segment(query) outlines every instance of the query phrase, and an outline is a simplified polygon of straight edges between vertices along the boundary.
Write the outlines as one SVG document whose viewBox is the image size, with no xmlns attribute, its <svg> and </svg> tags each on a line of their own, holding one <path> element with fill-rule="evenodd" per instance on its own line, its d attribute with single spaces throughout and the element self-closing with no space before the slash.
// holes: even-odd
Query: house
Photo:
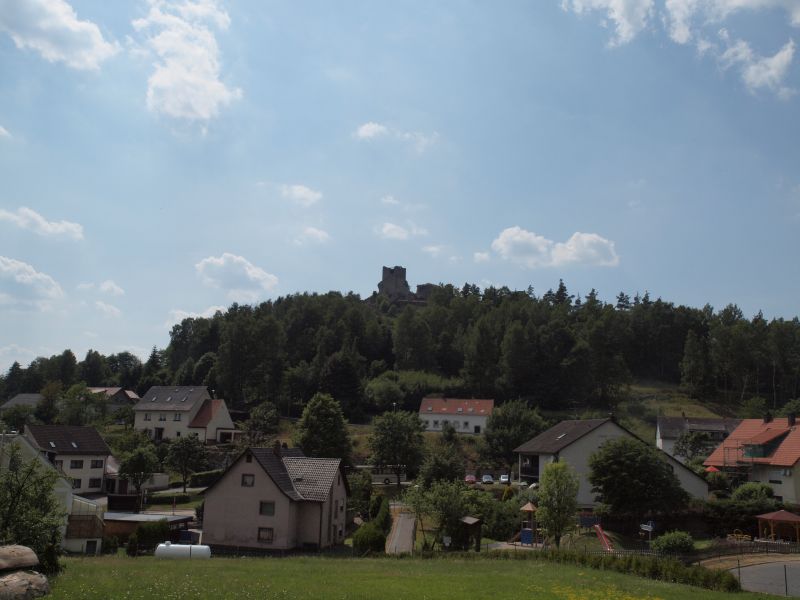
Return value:
<svg viewBox="0 0 800 600">
<path fill-rule="evenodd" d="M 319 549 L 342 543 L 344 539 L 349 490 L 341 459 L 307 458 L 296 448 L 287 449 L 277 446 L 272 448 L 249 448 L 234 461 L 217 482 L 205 491 L 202 542 L 218 549 L 246 549 L 263 552 L 280 551 L 295 549 Z"/>
<path fill-rule="evenodd" d="M 106 462 L 105 477 L 105 491 L 109 494 L 118 494 L 123 495 L 136 493 L 134 487 L 130 485 L 128 480 L 119 475 L 119 463 L 114 456 L 110 456 Z M 141 485 L 141 490 L 145 492 L 164 490 L 169 488 L 169 475 L 166 473 L 154 473 Z"/>
<path fill-rule="evenodd" d="M 40 401 L 43 399 L 43 395 L 39 393 L 19 393 L 1 405 L 0 406 L 0 412 L 16 406 L 24 406 L 29 407 L 33 410 L 35 410 Z"/>
<path fill-rule="evenodd" d="M 41 453 L 72 482 L 73 491 L 78 494 L 93 493 L 101 493 L 104 489 L 104 477 L 106 462 L 112 452 L 94 427 L 61 425 L 25 425 L 25 435 Z"/>
<path fill-rule="evenodd" d="M 224 400 L 211 398 L 207 386 L 152 386 L 134 407 L 134 428 L 146 432 L 153 440 L 172 439 L 193 434 L 197 434 L 200 440 L 208 442 L 228 442 L 232 440 L 236 430 Z"/>
<path fill-rule="evenodd" d="M 731 475 L 734 479 L 765 483 L 771 486 L 777 499 L 790 504 L 800 503 L 800 467 L 797 463 L 800 459 L 800 431 L 797 427 L 794 414 L 784 418 L 743 419 L 739 425 L 711 454 L 704 463 L 708 467 L 712 466 Z"/>
<path fill-rule="evenodd" d="M 97 394 L 102 394 L 106 397 L 108 413 L 112 413 L 122 408 L 133 407 L 140 399 L 138 395 L 133 391 L 118 387 L 91 387 L 87 389 L 92 393 Z"/>
<path fill-rule="evenodd" d="M 721 443 L 740 423 L 741 419 L 719 418 L 702 418 L 682 416 L 678 417 L 658 416 L 657 420 L 656 441 L 656 446 L 671 456 L 684 463 L 686 458 L 679 456 L 675 456 L 674 447 L 679 437 L 686 432 L 695 432 L 708 434 L 709 442 L 709 451 Z"/>
<path fill-rule="evenodd" d="M 445 424 L 451 424 L 457 432 L 479 434 L 485 429 L 487 420 L 492 413 L 494 406 L 494 399 L 461 399 L 441 397 L 424 397 L 420 403 L 419 416 L 424 424 L 427 431 L 441 431 Z"/>
<path fill-rule="evenodd" d="M 0 434 L 0 470 L 8 467 L 8 449 L 13 444 L 19 448 L 24 460 L 38 460 L 45 468 L 55 470 L 58 474 L 54 484 L 53 492 L 64 513 L 64 519 L 61 529 L 63 549 L 69 552 L 87 554 L 96 554 L 101 551 L 104 528 L 101 509 L 97 503 L 74 494 L 72 481 L 67 479 L 30 439 L 20 434 Z"/>
<path fill-rule="evenodd" d="M 574 468 L 579 477 L 578 506 L 584 509 L 593 509 L 597 504 L 588 479 L 590 471 L 588 464 L 589 458 L 606 441 L 622 437 L 629 437 L 646 444 L 645 442 L 621 426 L 612 418 L 602 419 L 564 420 L 514 450 L 518 454 L 520 479 L 529 482 L 537 482 L 547 463 L 562 461 L 567 463 Z M 671 466 L 681 485 L 692 497 L 705 499 L 708 495 L 708 487 L 704 479 L 666 453 L 662 453 L 662 457 Z"/>
</svg>

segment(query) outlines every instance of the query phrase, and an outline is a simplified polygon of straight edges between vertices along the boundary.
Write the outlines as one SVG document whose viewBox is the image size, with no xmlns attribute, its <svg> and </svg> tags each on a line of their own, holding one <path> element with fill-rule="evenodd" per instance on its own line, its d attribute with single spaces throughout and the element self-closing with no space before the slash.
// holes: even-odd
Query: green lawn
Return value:
<svg viewBox="0 0 800 600">
<path fill-rule="evenodd" d="M 729 599 L 731 595 L 682 585 L 662 583 L 610 572 L 531 561 L 440 559 L 341 559 L 317 557 L 268 558 L 215 558 L 209 561 L 174 561 L 118 556 L 91 558 L 70 558 L 66 560 L 66 571 L 52 582 L 52 599 L 196 599 L 300 598 L 305 599 L 450 599 L 497 597 L 507 599 L 614 600 L 618 599 L 679 600 L 698 598 Z M 767 596 L 743 593 L 734 596 L 742 600 L 765 600 Z"/>
</svg>

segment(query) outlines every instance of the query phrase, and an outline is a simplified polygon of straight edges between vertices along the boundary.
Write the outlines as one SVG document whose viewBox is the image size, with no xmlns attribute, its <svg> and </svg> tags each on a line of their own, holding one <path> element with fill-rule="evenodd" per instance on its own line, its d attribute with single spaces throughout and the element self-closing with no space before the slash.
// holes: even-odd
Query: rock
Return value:
<svg viewBox="0 0 800 600">
<path fill-rule="evenodd" d="M 19 545 L 12 545 L 8 546 L 0 546 L 0 572 L 6 571 L 23 569 L 37 566 L 39 561 L 35 553 L 29 548 Z"/>
<path fill-rule="evenodd" d="M 0 600 L 27 600 L 44 596 L 49 594 L 49 585 L 46 577 L 38 573 L 26 571 L 20 571 L 0 577 Z"/>
</svg>

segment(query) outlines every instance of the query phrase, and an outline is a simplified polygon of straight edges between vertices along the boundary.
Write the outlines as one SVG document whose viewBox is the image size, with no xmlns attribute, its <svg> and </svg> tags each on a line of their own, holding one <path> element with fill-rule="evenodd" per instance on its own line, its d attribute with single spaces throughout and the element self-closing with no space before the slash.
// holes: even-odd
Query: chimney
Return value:
<svg viewBox="0 0 800 600">
<path fill-rule="evenodd" d="M 796 423 L 796 415 L 793 411 L 787 415 L 787 422 L 789 427 L 794 427 Z"/>
<path fill-rule="evenodd" d="M 281 449 L 281 444 L 279 440 L 276 440 L 273 446 L 273 451 L 275 455 L 276 456 L 280 458 L 282 454 Z"/>
</svg>

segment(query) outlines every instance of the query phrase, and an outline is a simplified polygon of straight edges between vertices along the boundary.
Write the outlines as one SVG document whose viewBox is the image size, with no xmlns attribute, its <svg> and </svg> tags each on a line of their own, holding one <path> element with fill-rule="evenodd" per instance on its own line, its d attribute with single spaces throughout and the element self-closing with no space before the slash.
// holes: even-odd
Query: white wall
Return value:
<svg viewBox="0 0 800 600">
<path fill-rule="evenodd" d="M 800 482 L 796 476 L 797 468 L 788 468 L 788 472 L 792 475 L 785 475 L 784 472 L 787 468 L 768 465 L 754 465 L 748 476 L 748 480 L 768 484 L 773 490 L 775 495 L 781 496 L 785 503 L 797 504 L 800 497 L 798 486 Z M 772 483 L 778 481 L 782 483 Z"/>
<path fill-rule="evenodd" d="M 487 417 L 467 413 L 447 414 L 440 414 L 421 412 L 419 416 L 425 425 L 427 431 L 441 431 L 445 421 L 449 422 L 457 432 L 464 433 L 475 433 L 475 426 L 481 427 L 479 433 L 483 433 L 486 425 Z"/>
<path fill-rule="evenodd" d="M 108 456 L 86 455 L 56 455 L 56 467 L 58 467 L 71 483 L 74 480 L 80 480 L 80 487 L 73 487 L 73 492 L 77 494 L 88 493 L 100 493 L 104 491 L 104 482 L 105 464 Z M 71 465 L 73 461 L 82 461 L 82 467 L 74 468 Z M 91 467 L 93 460 L 101 461 L 101 466 L 97 467 Z M 91 479 L 99 479 L 98 485 L 90 485 Z"/>
</svg>

